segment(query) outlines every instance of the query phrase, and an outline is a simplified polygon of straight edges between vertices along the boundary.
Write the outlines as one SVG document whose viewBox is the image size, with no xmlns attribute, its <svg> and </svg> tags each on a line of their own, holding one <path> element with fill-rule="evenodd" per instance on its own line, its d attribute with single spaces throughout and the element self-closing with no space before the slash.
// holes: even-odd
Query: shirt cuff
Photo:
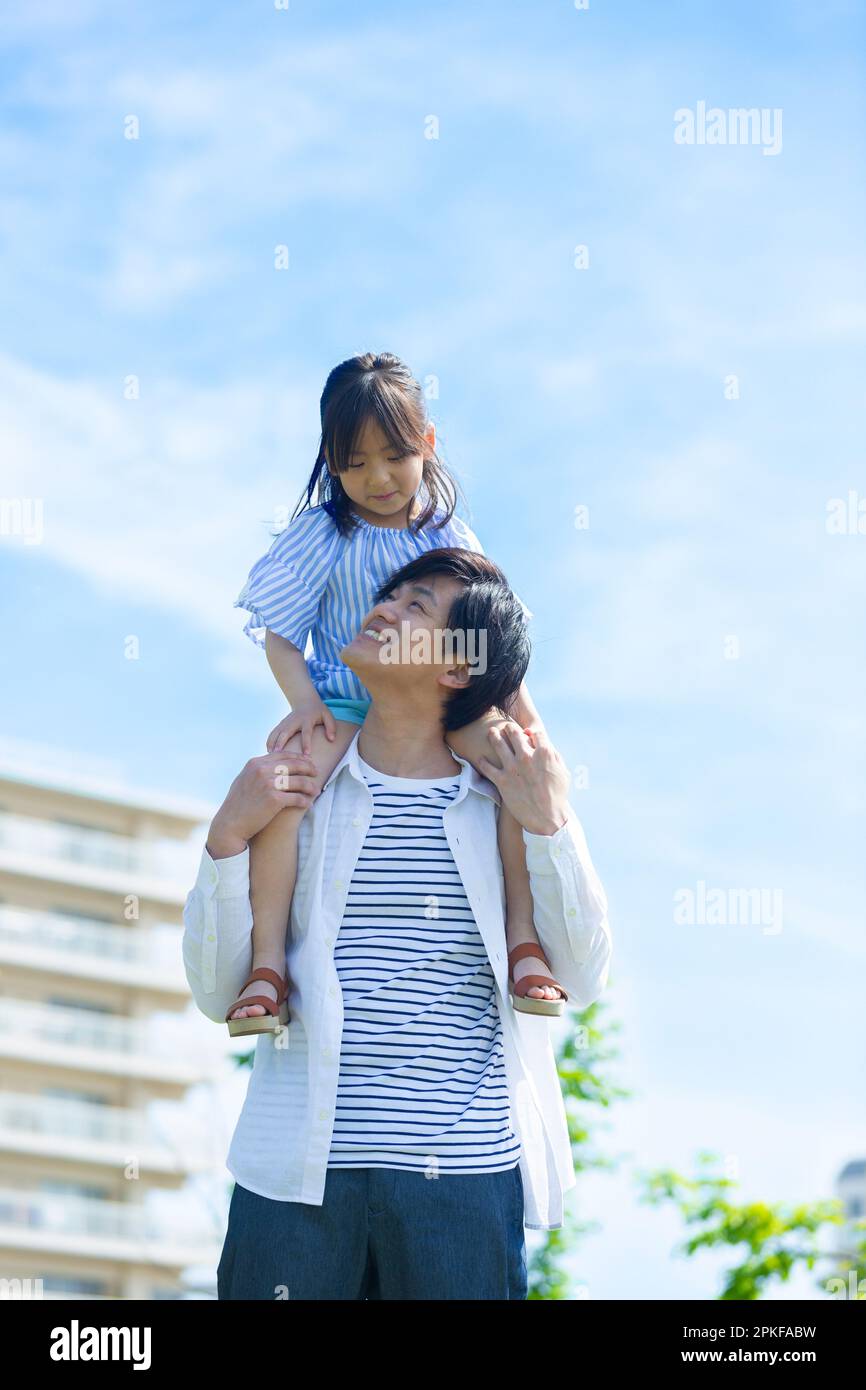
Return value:
<svg viewBox="0 0 866 1390">
<path fill-rule="evenodd" d="M 219 899 L 249 895 L 249 846 L 236 855 L 214 860 L 205 847 L 202 853 L 196 886 L 207 896 L 213 896 Z"/>
<path fill-rule="evenodd" d="M 557 874 L 557 860 L 567 852 L 567 847 L 571 840 L 569 819 L 552 835 L 533 834 L 524 829 L 523 836 L 526 851 L 527 869 L 539 873 Z"/>
</svg>

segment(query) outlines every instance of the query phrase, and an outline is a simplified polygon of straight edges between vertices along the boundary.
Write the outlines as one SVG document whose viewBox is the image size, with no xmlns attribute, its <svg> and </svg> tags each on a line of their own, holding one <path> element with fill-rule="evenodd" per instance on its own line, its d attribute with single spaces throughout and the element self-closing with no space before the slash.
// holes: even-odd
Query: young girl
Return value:
<svg viewBox="0 0 866 1390">
<path fill-rule="evenodd" d="M 252 569 L 235 605 L 252 613 L 244 631 L 263 648 L 292 712 L 269 734 L 267 750 L 308 753 L 316 764 L 315 797 L 340 759 L 366 716 L 370 696 L 354 674 L 339 661 L 339 652 L 354 638 L 378 588 L 390 574 L 423 551 L 451 545 L 483 553 L 475 534 L 454 513 L 456 484 L 435 453 L 435 428 L 428 419 L 422 389 L 405 365 L 393 354 L 365 354 L 343 362 L 329 374 L 321 399 L 321 437 L 318 455 L 306 492 L 291 521 Z M 305 809 L 285 808 L 249 842 L 252 914 L 252 975 L 226 1017 L 230 1034 L 275 1032 L 287 1018 L 286 938 L 297 867 L 297 830 Z M 529 1013 L 560 1014 L 568 995 L 545 971 L 547 963 L 536 935 L 522 829 L 503 805 L 500 810 L 498 835 L 506 888 L 506 928 L 513 1006 Z M 487 735 L 491 726 L 503 724 L 505 712 L 494 712 L 445 737 L 452 750 L 475 766 L 483 755 L 499 765 Z M 508 714 L 528 730 L 544 728 L 523 684 Z M 315 652 L 306 662 L 302 653 L 310 634 Z M 318 485 L 318 506 L 310 501 Z"/>
</svg>

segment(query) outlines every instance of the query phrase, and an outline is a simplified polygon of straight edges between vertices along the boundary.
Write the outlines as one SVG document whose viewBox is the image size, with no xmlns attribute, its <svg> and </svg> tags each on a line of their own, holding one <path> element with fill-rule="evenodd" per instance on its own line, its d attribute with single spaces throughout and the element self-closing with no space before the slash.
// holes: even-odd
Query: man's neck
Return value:
<svg viewBox="0 0 866 1390">
<path fill-rule="evenodd" d="M 361 758 L 376 770 L 390 776 L 402 777 L 432 778 L 459 773 L 461 765 L 454 758 L 444 738 L 439 718 L 425 719 L 415 710 L 391 706 L 374 700 L 361 727 L 357 747 Z"/>
</svg>

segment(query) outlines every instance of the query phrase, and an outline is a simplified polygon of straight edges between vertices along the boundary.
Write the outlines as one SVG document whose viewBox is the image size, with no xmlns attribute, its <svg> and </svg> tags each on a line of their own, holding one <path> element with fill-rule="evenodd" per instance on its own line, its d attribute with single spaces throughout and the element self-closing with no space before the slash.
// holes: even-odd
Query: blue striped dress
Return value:
<svg viewBox="0 0 866 1390">
<path fill-rule="evenodd" d="M 374 801 L 373 817 L 350 884 L 333 956 L 343 995 L 344 1014 L 335 1118 L 328 1167 L 386 1167 L 428 1172 L 481 1173 L 513 1168 L 520 1156 L 520 1141 L 512 1131 L 500 1020 L 491 965 L 445 835 L 442 813 L 458 793 L 459 778 L 411 779 L 384 775 L 358 759 Z"/>
<path fill-rule="evenodd" d="M 439 531 L 427 525 L 421 532 L 378 526 L 361 518 L 351 534 L 343 537 L 321 505 L 303 511 L 275 538 L 269 550 L 255 563 L 234 606 L 251 612 L 243 632 L 262 647 L 268 627 L 304 652 L 310 635 L 313 650 L 306 660 L 311 680 L 321 698 L 370 699 L 370 695 L 357 676 L 340 662 L 339 653 L 357 634 L 364 618 L 372 606 L 374 592 L 393 572 L 421 554 L 435 548 L 458 547 L 484 554 L 476 535 L 463 520 L 454 515 Z M 438 509 L 433 520 L 439 520 L 444 513 Z"/>
</svg>

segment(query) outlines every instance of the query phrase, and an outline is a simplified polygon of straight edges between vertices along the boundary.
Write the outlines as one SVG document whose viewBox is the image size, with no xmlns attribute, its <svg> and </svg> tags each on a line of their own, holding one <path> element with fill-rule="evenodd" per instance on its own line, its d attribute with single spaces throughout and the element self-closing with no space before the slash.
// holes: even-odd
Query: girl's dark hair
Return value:
<svg viewBox="0 0 866 1390">
<path fill-rule="evenodd" d="M 339 532 L 346 536 L 357 523 L 339 475 L 347 470 L 352 449 L 366 420 L 374 418 L 395 449 L 402 453 L 423 454 L 422 487 L 427 495 L 419 515 L 408 524 L 415 532 L 425 527 L 441 504 L 445 513 L 432 529 L 438 529 L 453 516 L 457 497 L 457 483 L 423 435 L 429 420 L 422 388 L 406 365 L 392 353 L 365 353 L 343 361 L 330 372 L 320 399 L 321 433 L 315 466 L 291 519 L 312 505 L 320 505 L 332 518 Z M 337 473 L 332 475 L 326 464 L 325 450 Z M 316 504 L 312 499 L 317 490 Z"/>
<path fill-rule="evenodd" d="M 452 602 L 446 625 L 452 631 L 487 633 L 485 670 L 472 674 L 467 685 L 452 692 L 443 703 L 442 725 L 445 732 L 459 730 L 494 708 L 508 718 L 529 664 L 531 648 L 524 611 L 501 569 L 486 556 L 460 548 L 434 548 L 415 558 L 390 575 L 373 597 L 377 603 L 402 584 L 411 584 L 429 575 L 448 575 L 463 586 Z"/>
</svg>

